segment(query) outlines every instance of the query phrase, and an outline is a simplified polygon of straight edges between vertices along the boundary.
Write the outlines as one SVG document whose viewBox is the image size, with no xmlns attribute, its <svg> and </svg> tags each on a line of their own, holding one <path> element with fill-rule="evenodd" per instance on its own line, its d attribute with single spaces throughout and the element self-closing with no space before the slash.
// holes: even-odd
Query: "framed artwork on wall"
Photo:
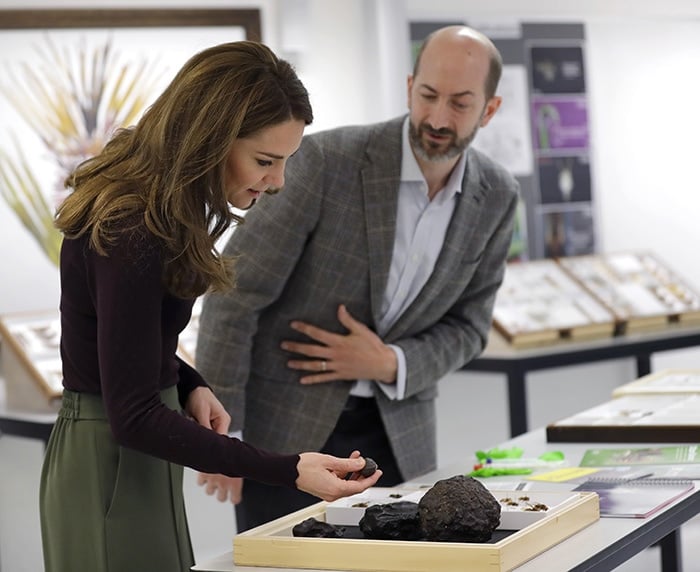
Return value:
<svg viewBox="0 0 700 572">
<path fill-rule="evenodd" d="M 53 212 L 65 195 L 63 182 L 67 173 L 77 164 L 98 151 L 117 128 L 132 125 L 163 90 L 186 60 L 200 50 L 219 43 L 248 39 L 261 40 L 261 11 L 254 9 L 207 8 L 203 9 L 104 9 L 2 10 L 0 21 L 0 104 L 3 120 L 0 130 L 0 202 L 7 204 L 50 260 L 57 264 L 61 237 L 53 227 Z"/>
</svg>

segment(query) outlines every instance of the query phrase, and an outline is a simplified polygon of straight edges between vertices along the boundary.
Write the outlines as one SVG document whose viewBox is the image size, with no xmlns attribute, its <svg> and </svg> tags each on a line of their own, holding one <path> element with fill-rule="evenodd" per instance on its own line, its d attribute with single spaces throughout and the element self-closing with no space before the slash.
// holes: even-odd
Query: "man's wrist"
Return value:
<svg viewBox="0 0 700 572">
<path fill-rule="evenodd" d="M 398 362 L 395 351 L 389 346 L 385 344 L 384 348 L 383 367 L 383 374 L 378 380 L 387 384 L 394 384 L 397 378 Z"/>
</svg>

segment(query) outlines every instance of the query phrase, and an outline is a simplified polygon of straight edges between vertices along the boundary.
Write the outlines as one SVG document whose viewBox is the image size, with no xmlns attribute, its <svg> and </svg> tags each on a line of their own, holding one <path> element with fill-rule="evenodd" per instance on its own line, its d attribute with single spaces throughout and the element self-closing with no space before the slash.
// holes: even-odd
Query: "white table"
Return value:
<svg viewBox="0 0 700 572">
<path fill-rule="evenodd" d="M 661 546 L 661 571 L 666 572 L 681 572 L 682 566 L 680 559 L 680 536 L 679 527 L 700 512 L 700 487 L 689 495 L 678 500 L 646 519 L 624 518 L 603 518 L 515 569 L 519 572 L 541 572 L 546 570 L 591 571 L 599 572 L 612 570 L 646 548 L 657 543 Z M 586 449 L 602 446 L 598 444 L 576 443 L 546 443 L 545 429 L 537 429 L 503 443 L 501 447 L 521 446 L 528 457 L 537 456 L 546 451 L 562 450 L 570 465 L 577 465 Z M 230 550 L 215 558 L 198 564 L 191 570 L 201 572 L 281 572 L 288 569 L 235 566 L 233 562 L 233 552 Z M 449 466 L 424 476 L 417 482 L 430 482 L 468 471 L 468 466 Z M 536 482 L 532 481 L 534 490 L 559 490 L 571 488 L 572 485 Z M 605 444 L 610 447 L 631 446 L 628 444 Z"/>
</svg>

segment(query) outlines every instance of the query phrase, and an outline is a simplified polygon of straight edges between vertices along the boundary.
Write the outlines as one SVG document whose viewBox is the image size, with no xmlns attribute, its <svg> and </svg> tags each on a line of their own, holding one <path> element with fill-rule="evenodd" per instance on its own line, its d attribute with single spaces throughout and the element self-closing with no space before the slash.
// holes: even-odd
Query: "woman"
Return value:
<svg viewBox="0 0 700 572">
<path fill-rule="evenodd" d="M 263 45 L 251 42 L 235 42 L 212 47 L 192 57 L 135 127 L 118 131 L 100 154 L 78 166 L 65 183 L 74 190 L 57 211 L 56 225 L 65 235 L 61 255 L 61 350 L 65 387 L 62 407 L 48 446 L 41 481 L 41 524 L 46 572 L 188 571 L 193 563 L 182 494 L 182 464 L 204 472 L 240 476 L 300 489 L 328 500 L 362 491 L 377 482 L 381 471 L 368 478 L 342 479 L 346 473 L 359 471 L 365 463 L 355 451 L 348 460 L 314 453 L 279 455 L 264 452 L 226 436 L 230 419 L 201 376 L 176 356 L 178 334 L 189 321 L 194 299 L 209 289 L 228 289 L 233 281 L 229 268 L 214 245 L 231 223 L 240 219 L 229 208 L 248 209 L 260 194 L 281 188 L 286 160 L 299 146 L 305 125 L 313 121 L 307 92 L 291 67 Z"/>
</svg>

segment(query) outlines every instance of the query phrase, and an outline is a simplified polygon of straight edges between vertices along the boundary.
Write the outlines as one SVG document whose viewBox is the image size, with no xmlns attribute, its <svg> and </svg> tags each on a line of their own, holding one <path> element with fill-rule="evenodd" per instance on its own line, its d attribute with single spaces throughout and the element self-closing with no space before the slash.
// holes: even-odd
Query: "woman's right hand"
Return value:
<svg viewBox="0 0 700 572">
<path fill-rule="evenodd" d="M 365 477 L 360 476 L 351 480 L 346 480 L 345 476 L 349 473 L 357 473 L 364 468 L 365 460 L 356 452 L 349 458 L 340 458 L 325 454 L 308 452 L 300 454 L 300 459 L 297 465 L 299 475 L 296 481 L 296 485 L 298 489 L 328 501 L 333 501 L 337 499 L 359 493 L 376 484 L 377 480 L 381 477 L 382 471 L 378 469 L 371 476 Z"/>
</svg>

